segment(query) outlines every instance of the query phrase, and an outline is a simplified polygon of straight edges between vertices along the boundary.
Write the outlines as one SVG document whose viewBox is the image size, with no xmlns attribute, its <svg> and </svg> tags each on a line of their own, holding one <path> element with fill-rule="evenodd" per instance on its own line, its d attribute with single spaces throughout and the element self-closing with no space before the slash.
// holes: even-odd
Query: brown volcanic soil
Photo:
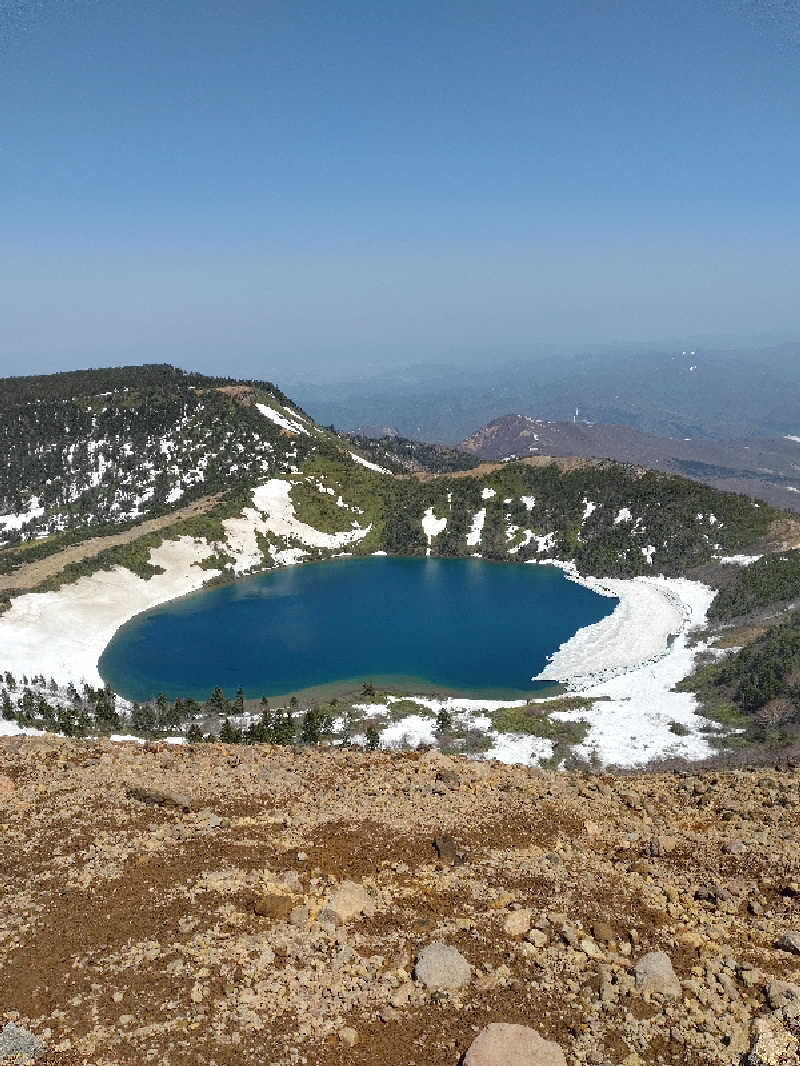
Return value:
<svg viewBox="0 0 800 1066">
<path fill-rule="evenodd" d="M 210 746 L 164 747 L 39 737 L 0 740 L 0 772 L 14 783 L 0 790 L 0 1013 L 42 1036 L 48 1048 L 40 1062 L 57 1066 L 123 1064 L 454 1066 L 479 1029 L 492 1020 L 526 1023 L 560 1044 L 570 1065 L 738 1064 L 750 1041 L 751 1022 L 770 1011 L 764 992 L 769 978 L 800 981 L 800 958 L 774 946 L 781 933 L 800 927 L 798 826 L 800 774 L 797 770 L 610 776 L 535 772 L 420 753 L 402 754 Z M 450 995 L 431 994 L 410 978 L 416 954 L 435 939 L 456 947 L 475 968 L 470 986 Z M 683 986 L 674 1001 L 635 988 L 631 965 L 650 949 L 666 951 Z M 375 909 L 336 926 L 323 911 L 331 895 L 346 879 L 365 886 Z M 310 920 L 259 915 L 253 906 L 267 891 L 308 907 Z M 188 795 L 192 808 L 148 805 L 128 794 L 132 784 Z M 521 906 L 541 929 L 522 938 L 505 932 L 504 921 Z M 465 861 L 450 866 L 439 860 L 432 838 L 449 833 Z M 696 900 L 697 889 L 711 889 L 712 900 Z"/>
</svg>

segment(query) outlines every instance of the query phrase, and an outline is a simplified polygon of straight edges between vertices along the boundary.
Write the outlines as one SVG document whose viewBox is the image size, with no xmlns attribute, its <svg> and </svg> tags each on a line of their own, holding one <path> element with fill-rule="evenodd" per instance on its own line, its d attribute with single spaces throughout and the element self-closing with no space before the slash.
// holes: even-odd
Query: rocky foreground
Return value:
<svg viewBox="0 0 800 1066">
<path fill-rule="evenodd" d="M 780 1066 L 800 1063 L 800 770 L 627 776 L 545 773 L 424 754 L 206 746 L 175 747 L 62 740 L 45 736 L 0 741 L 0 1060 L 49 1064 L 128 1064 L 452 1066 L 561 1066 L 650 1064 Z"/>
</svg>

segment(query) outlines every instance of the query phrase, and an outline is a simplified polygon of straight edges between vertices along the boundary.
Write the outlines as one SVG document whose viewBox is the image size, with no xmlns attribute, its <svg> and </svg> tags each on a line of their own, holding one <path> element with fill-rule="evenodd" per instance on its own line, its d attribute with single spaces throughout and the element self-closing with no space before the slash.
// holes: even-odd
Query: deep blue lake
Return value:
<svg viewBox="0 0 800 1066">
<path fill-rule="evenodd" d="M 117 632 L 99 662 L 100 675 L 124 696 L 141 701 L 159 693 L 205 699 L 217 684 L 230 695 L 241 685 L 247 697 L 274 696 L 330 684 L 353 687 L 365 680 L 390 687 L 498 697 L 520 696 L 547 686 L 530 682 L 552 652 L 579 629 L 610 614 L 618 601 L 595 593 L 571 581 L 556 567 L 488 562 L 476 559 L 417 559 L 374 557 L 334 560 L 283 569 L 198 592 L 139 615 Z"/>
</svg>

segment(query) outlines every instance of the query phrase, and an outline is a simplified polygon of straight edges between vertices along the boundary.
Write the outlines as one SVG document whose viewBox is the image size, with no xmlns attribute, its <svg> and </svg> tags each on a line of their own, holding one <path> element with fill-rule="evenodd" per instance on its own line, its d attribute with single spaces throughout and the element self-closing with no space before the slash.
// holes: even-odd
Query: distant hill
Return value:
<svg viewBox="0 0 800 1066">
<path fill-rule="evenodd" d="M 743 493 L 776 506 L 800 512 L 800 440 L 792 436 L 779 439 L 752 439 L 717 442 L 699 438 L 677 439 L 646 434 L 626 426 L 577 422 L 554 422 L 512 414 L 494 420 L 462 441 L 460 447 L 482 459 L 502 459 L 538 455 L 603 457 L 682 475 L 723 490 Z"/>
<path fill-rule="evenodd" d="M 453 444 L 508 410 L 555 421 L 569 421 L 578 407 L 581 417 L 596 423 L 624 425 L 646 433 L 676 438 L 701 437 L 722 441 L 800 433 L 800 342 L 777 347 L 708 350 L 689 345 L 686 350 L 623 349 L 573 354 L 546 352 L 516 362 L 495 352 L 470 365 L 424 365 L 392 368 L 377 376 L 333 384 L 293 383 L 291 393 L 316 420 L 348 431 L 365 425 L 393 426 L 404 437 Z"/>
</svg>

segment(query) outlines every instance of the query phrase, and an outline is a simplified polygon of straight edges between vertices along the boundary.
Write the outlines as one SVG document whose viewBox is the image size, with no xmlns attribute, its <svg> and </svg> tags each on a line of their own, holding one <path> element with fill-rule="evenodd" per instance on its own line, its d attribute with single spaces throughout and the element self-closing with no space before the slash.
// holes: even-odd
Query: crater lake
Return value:
<svg viewBox="0 0 800 1066">
<path fill-rule="evenodd" d="M 570 581 L 558 567 L 457 559 L 370 557 L 338 559 L 286 568 L 205 589 L 140 614 L 118 630 L 100 658 L 99 673 L 121 696 L 142 701 L 162 692 L 171 699 L 181 696 L 204 700 L 217 685 L 230 693 L 240 686 L 248 697 L 284 695 L 320 686 L 355 687 L 365 680 L 398 691 L 428 691 L 499 699 L 525 695 L 551 687 L 531 680 L 544 666 L 549 655 L 578 630 L 611 614 L 618 601 Z"/>
</svg>

